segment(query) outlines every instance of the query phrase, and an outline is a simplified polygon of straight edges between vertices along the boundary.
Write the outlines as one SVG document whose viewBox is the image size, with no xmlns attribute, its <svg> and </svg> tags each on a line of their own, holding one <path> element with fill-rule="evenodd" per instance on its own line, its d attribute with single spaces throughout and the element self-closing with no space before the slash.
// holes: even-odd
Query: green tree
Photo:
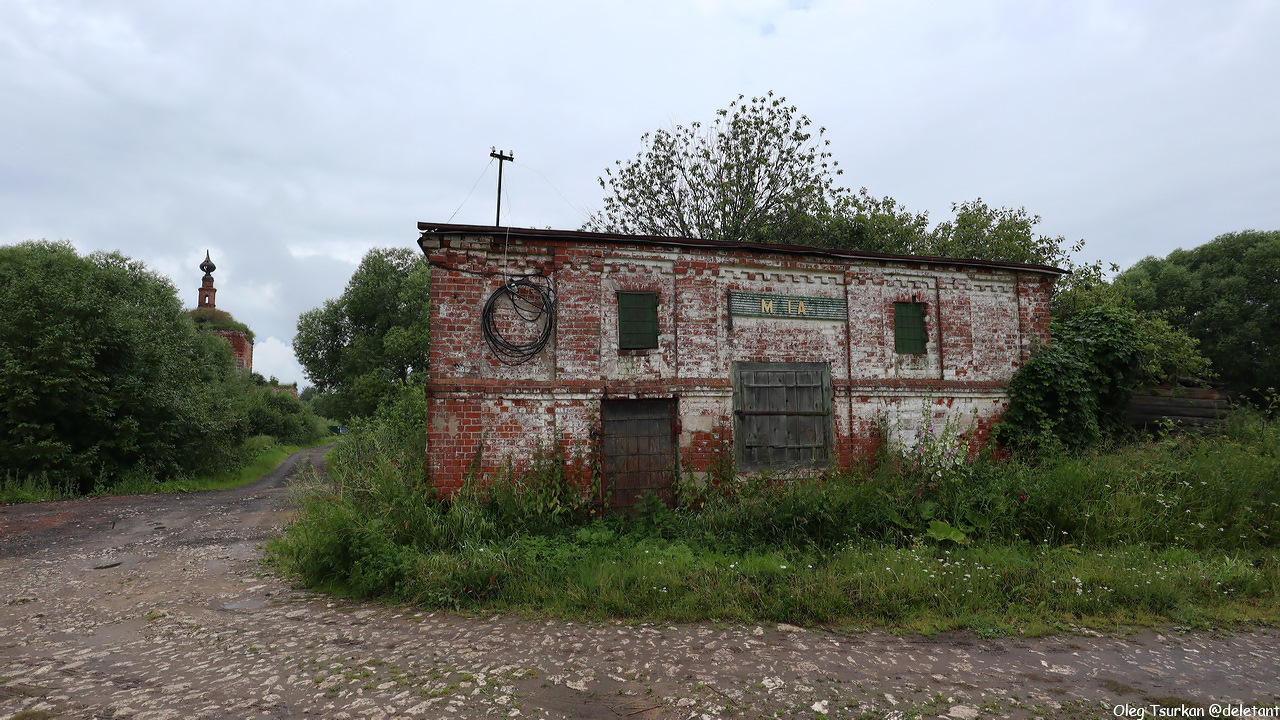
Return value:
<svg viewBox="0 0 1280 720">
<path fill-rule="evenodd" d="M 1069 254 L 1083 249 L 1083 240 L 1070 246 L 1064 237 L 1052 237 L 1036 234 L 1035 229 L 1042 219 L 1023 208 L 992 207 L 980 198 L 972 201 L 952 204 L 953 217 L 930 228 L 928 213 L 913 213 L 892 197 L 876 198 L 863 187 L 856 195 L 844 194 L 836 198 L 829 216 L 814 219 L 812 244 L 836 248 L 896 254 L 975 259 L 1070 268 L 1076 268 Z"/>
<path fill-rule="evenodd" d="M 369 250 L 349 281 L 342 295 L 300 315 L 293 344 L 296 356 L 319 394 L 316 407 L 324 414 L 338 420 L 367 416 L 405 384 L 425 381 L 428 361 L 429 265 L 423 255 L 406 248 Z"/>
<path fill-rule="evenodd" d="M 239 387 L 229 347 L 220 339 L 198 333 L 168 281 L 118 253 L 97 253 L 81 258 L 69 244 L 41 241 L 0 248 L 0 417 L 0 472 L 15 472 L 20 476 L 40 474 L 84 492 L 107 487 L 126 476 L 168 478 L 205 470 L 230 458 L 244 433 L 233 411 L 233 388 Z"/>
<path fill-rule="evenodd" d="M 927 213 L 913 213 L 892 197 L 874 198 L 864 186 L 855 194 L 841 193 L 836 197 L 828 214 L 813 218 L 806 244 L 824 247 L 893 254 L 924 254 L 929 247 L 931 235 Z"/>
<path fill-rule="evenodd" d="M 707 126 L 698 122 L 644 135 L 641 139 L 644 149 L 630 161 L 618 161 L 598 181 L 605 194 L 604 208 L 589 219 L 582 229 L 602 232 L 689 237 L 727 241 L 806 243 L 815 218 L 828 216 L 833 199 L 842 191 L 834 186 L 834 179 L 840 172 L 829 151 L 824 128 L 813 129 L 810 119 L 773 92 L 749 99 L 740 95 Z"/>
<path fill-rule="evenodd" d="M 993 208 L 979 198 L 973 201 L 952 204 L 953 219 L 940 223 L 930 234 L 928 252 L 924 253 L 944 257 L 984 259 L 1068 268 L 1071 264 L 1069 253 L 1082 249 L 1083 241 L 1069 247 L 1065 238 L 1060 236 L 1055 238 L 1036 234 L 1034 230 L 1041 220 L 1040 216 L 1030 214 L 1023 208 Z"/>
<path fill-rule="evenodd" d="M 1280 375 L 1280 231 L 1247 231 L 1224 234 L 1192 250 L 1176 250 L 1164 258 L 1147 257 L 1117 277 L 1116 284 L 1141 310 L 1164 311 L 1169 322 L 1199 340 L 1202 353 L 1209 358 L 1224 383 L 1237 392 L 1249 393 L 1275 386 Z"/>
</svg>

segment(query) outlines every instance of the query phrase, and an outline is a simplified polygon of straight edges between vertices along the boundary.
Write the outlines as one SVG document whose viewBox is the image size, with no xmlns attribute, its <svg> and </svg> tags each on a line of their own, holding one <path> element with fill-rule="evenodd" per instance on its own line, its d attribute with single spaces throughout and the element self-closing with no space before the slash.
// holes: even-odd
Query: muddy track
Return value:
<svg viewBox="0 0 1280 720">
<path fill-rule="evenodd" d="M 499 616 L 476 618 L 338 600 L 297 589 L 261 564 L 264 543 L 279 533 L 291 513 L 291 487 L 304 469 L 322 464 L 324 448 L 301 452 L 251 486 L 231 491 L 105 498 L 0 507 L 0 718 L 460 718 L 481 717 L 666 718 L 771 717 L 780 712 L 806 717 L 1114 717 L 1116 705 L 1153 714 L 1151 708 L 1272 707 L 1280 702 L 1280 634 L 1273 630 L 1236 634 L 1148 634 L 1118 638 L 1067 636 L 1048 639 L 981 639 L 960 635 L 922 639 L 875 633 L 843 634 L 779 626 L 589 624 Z"/>
</svg>

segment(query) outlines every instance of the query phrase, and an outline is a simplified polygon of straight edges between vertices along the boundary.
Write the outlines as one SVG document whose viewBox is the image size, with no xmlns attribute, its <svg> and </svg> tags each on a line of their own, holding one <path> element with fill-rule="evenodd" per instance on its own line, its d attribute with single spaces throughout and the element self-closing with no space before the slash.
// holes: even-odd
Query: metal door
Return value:
<svg viewBox="0 0 1280 720">
<path fill-rule="evenodd" d="M 674 503 L 674 480 L 677 469 L 676 456 L 676 404 L 674 399 L 655 399 L 629 400 L 603 400 L 602 405 L 602 443 L 601 448 L 604 489 L 609 505 L 617 509 L 626 509 L 636 504 L 641 494 L 651 491 L 671 507 Z"/>
<path fill-rule="evenodd" d="M 829 363 L 740 363 L 733 364 L 736 451 L 739 469 L 746 471 L 825 467 L 831 462 L 833 438 L 832 390 Z"/>
</svg>

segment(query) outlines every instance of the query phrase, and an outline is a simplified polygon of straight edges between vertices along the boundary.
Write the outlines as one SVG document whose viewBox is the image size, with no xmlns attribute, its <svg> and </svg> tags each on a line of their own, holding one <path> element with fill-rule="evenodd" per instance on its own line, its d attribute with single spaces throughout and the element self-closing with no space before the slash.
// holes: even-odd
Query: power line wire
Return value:
<svg viewBox="0 0 1280 720">
<path fill-rule="evenodd" d="M 516 165 L 526 168 L 533 172 L 543 179 L 561 198 L 569 207 L 589 221 L 592 216 L 573 204 L 546 176 L 533 167 L 521 162 L 515 161 L 511 161 Z"/>
<path fill-rule="evenodd" d="M 462 208 L 473 193 L 475 189 L 486 174 L 488 169 L 493 165 L 494 160 L 490 159 L 488 163 L 477 178 L 471 189 L 447 222 L 452 222 L 454 218 Z"/>
</svg>

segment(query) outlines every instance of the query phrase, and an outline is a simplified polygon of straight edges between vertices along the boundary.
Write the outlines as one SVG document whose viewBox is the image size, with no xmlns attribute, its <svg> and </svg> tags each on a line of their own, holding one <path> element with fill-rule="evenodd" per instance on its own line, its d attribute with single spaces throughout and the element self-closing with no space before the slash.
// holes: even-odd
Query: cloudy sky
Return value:
<svg viewBox="0 0 1280 720">
<path fill-rule="evenodd" d="M 981 198 L 996 206 L 1024 207 L 1043 218 L 1040 233 L 1087 241 L 1082 257 L 1127 266 L 1145 256 L 1201 244 L 1226 231 L 1280 228 L 1280 5 L 1276 0 L 669 0 L 577 2 L 374 0 L 0 0 L 0 245 L 36 238 L 69 239 L 83 252 L 117 249 L 168 276 L 193 307 L 206 248 L 217 265 L 218 304 L 256 330 L 255 370 L 306 384 L 289 348 L 298 314 L 338 295 L 366 249 L 415 245 L 417 221 L 492 224 L 496 181 L 491 146 L 515 153 L 504 177 L 503 224 L 576 229 L 602 199 L 596 179 L 612 161 L 635 155 L 644 132 L 710 118 L 738 96 L 775 91 L 826 128 L 846 186 L 892 197 L 938 222 L 955 202 Z"/>
</svg>

